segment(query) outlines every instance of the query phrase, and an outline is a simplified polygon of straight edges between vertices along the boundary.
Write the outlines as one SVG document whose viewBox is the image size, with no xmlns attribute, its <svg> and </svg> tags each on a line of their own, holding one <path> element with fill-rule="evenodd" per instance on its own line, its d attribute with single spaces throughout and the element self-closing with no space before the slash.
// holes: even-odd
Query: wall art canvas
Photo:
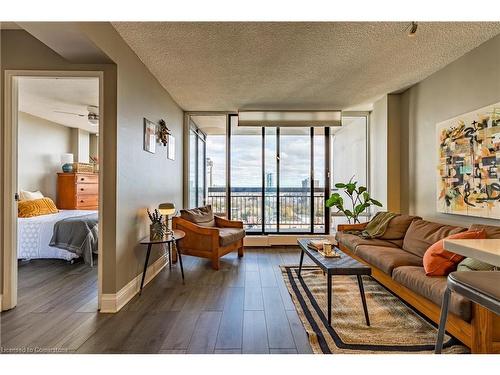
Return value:
<svg viewBox="0 0 500 375">
<path fill-rule="evenodd" d="M 156 147 L 156 124 L 144 118 L 144 150 L 151 153 L 155 153 Z"/>
<path fill-rule="evenodd" d="M 500 102 L 437 124 L 438 171 L 437 186 L 437 212 L 488 218 L 500 219 Z"/>
</svg>

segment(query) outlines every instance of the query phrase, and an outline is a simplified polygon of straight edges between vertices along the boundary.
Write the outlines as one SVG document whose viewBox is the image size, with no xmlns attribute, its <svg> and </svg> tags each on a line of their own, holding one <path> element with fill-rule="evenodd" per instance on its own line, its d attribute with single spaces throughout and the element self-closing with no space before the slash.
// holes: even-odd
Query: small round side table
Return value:
<svg viewBox="0 0 500 375">
<path fill-rule="evenodd" d="M 184 283 L 184 274 L 181 253 L 178 248 L 177 241 L 185 236 L 185 232 L 178 230 L 174 230 L 172 234 L 167 234 L 164 238 L 157 240 L 151 240 L 149 236 L 142 239 L 140 242 L 141 245 L 147 245 L 147 252 L 145 262 L 144 269 L 141 282 L 139 295 L 141 295 L 144 283 L 150 255 L 151 251 L 153 245 L 158 244 L 163 246 L 166 244 L 168 248 L 167 248 L 169 264 L 169 268 L 171 269 L 172 258 L 171 253 L 172 244 L 174 244 L 179 260 L 182 278 Z"/>
</svg>

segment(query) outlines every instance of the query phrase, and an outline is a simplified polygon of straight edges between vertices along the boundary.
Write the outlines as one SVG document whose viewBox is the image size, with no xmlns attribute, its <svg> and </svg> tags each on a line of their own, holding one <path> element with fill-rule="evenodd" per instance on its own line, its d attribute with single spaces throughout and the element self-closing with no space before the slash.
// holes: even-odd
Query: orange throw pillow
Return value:
<svg viewBox="0 0 500 375">
<path fill-rule="evenodd" d="M 443 248 L 443 238 L 429 247 L 426 251 L 423 258 L 423 264 L 425 272 L 427 276 L 446 276 L 457 269 L 457 265 L 466 257 L 448 251 Z M 448 236 L 444 239 L 486 239 L 486 234 L 485 230 L 480 230 L 478 231 L 467 231 Z"/>
<path fill-rule="evenodd" d="M 46 198 L 32 200 L 22 201 L 18 202 L 18 218 L 27 218 L 44 215 L 51 214 L 59 212 L 56 206 L 53 201 L 49 198 L 45 197 Z"/>
</svg>

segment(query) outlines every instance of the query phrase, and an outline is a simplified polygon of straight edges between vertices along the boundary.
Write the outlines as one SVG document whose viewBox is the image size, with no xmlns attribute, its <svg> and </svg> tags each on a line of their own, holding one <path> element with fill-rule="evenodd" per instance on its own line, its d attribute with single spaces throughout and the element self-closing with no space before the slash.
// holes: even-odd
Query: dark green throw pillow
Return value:
<svg viewBox="0 0 500 375">
<path fill-rule="evenodd" d="M 494 266 L 472 258 L 466 258 L 461 262 L 459 263 L 457 267 L 457 271 L 490 271 L 494 270 Z"/>
</svg>

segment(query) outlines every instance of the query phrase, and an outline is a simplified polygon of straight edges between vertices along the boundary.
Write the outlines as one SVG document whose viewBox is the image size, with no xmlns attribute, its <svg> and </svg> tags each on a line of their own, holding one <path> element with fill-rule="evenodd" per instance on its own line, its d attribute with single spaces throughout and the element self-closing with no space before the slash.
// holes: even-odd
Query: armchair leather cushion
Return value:
<svg viewBox="0 0 500 375">
<path fill-rule="evenodd" d="M 200 226 L 209 227 L 215 227 L 215 220 L 211 205 L 207 205 L 207 206 L 190 209 L 183 209 L 180 211 L 181 215 L 181 218 L 191 222 Z"/>
<path fill-rule="evenodd" d="M 245 230 L 240 228 L 218 228 L 219 230 L 219 244 L 222 248 L 223 247 L 227 246 L 245 237 Z"/>
</svg>

